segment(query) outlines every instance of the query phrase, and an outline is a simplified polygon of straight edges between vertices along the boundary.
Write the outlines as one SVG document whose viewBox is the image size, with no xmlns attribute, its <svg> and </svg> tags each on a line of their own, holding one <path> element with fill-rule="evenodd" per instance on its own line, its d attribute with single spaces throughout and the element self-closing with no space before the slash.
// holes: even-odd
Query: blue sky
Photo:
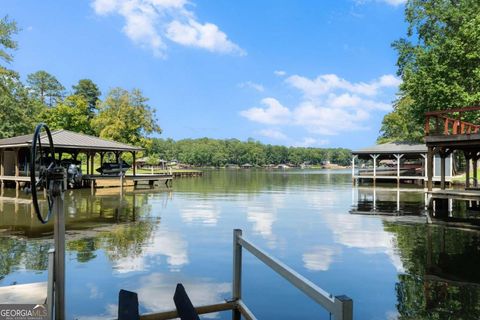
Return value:
<svg viewBox="0 0 480 320">
<path fill-rule="evenodd" d="M 56 76 L 68 90 L 80 79 L 89 78 L 98 84 L 104 94 L 117 85 L 126 89 L 139 88 L 150 99 L 149 104 L 156 110 L 163 137 L 176 139 L 201 137 L 246 139 L 250 137 L 265 143 L 290 145 L 358 148 L 374 144 L 384 115 L 389 111 L 400 81 L 395 76 L 396 55 L 391 46 L 392 41 L 404 36 L 406 28 L 403 16 L 404 5 L 402 0 L 333 0 L 326 1 L 258 0 L 231 1 L 183 0 L 91 0 L 79 1 L 27 0 L 21 1 L 3 0 L 0 14 L 14 18 L 23 30 L 17 37 L 19 49 L 11 66 L 25 78 L 27 74 L 43 69 Z"/>
</svg>

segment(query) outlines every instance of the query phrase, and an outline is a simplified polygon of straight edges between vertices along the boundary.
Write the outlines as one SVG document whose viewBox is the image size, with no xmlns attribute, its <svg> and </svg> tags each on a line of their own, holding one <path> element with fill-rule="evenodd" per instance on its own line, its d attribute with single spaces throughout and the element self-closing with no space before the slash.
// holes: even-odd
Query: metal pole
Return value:
<svg viewBox="0 0 480 320">
<path fill-rule="evenodd" d="M 233 267 L 232 290 L 232 298 L 235 302 L 241 299 L 241 284 L 242 262 L 242 248 L 237 239 L 242 236 L 242 230 L 236 228 L 233 233 Z M 232 320 L 241 320 L 241 315 L 238 308 L 232 309 Z"/>
<path fill-rule="evenodd" d="M 55 255 L 54 279 L 55 283 L 55 320 L 65 320 L 65 227 L 64 206 L 63 191 L 59 194 L 54 197 L 54 210 L 55 222 L 54 229 Z"/>
<path fill-rule="evenodd" d="M 54 320 L 53 305 L 54 307 L 54 280 L 55 266 L 54 268 L 55 260 L 55 249 L 50 249 L 48 252 L 48 274 L 47 295 L 47 312 L 49 319 Z"/>
</svg>

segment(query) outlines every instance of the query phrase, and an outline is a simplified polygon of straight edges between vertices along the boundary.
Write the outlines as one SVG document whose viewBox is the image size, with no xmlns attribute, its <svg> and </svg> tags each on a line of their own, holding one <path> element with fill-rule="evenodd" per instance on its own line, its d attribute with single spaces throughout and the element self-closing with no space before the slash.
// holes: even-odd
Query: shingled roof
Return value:
<svg viewBox="0 0 480 320">
<path fill-rule="evenodd" d="M 104 139 L 80 133 L 78 133 L 66 130 L 58 130 L 52 132 L 52 137 L 54 145 L 56 149 L 72 149 L 81 150 L 104 151 L 113 151 L 130 152 L 143 150 L 142 148 Z M 15 147 L 30 147 L 32 143 L 33 134 L 29 134 L 5 139 L 0 139 L 0 149 Z M 45 133 L 41 138 L 41 141 L 44 145 L 48 143 L 46 135 Z"/>
<path fill-rule="evenodd" d="M 420 154 L 427 153 L 428 150 L 425 144 L 416 144 L 405 142 L 392 142 L 390 143 L 380 144 L 369 147 L 356 150 L 352 151 L 352 154 L 356 155 L 365 154 Z"/>
</svg>

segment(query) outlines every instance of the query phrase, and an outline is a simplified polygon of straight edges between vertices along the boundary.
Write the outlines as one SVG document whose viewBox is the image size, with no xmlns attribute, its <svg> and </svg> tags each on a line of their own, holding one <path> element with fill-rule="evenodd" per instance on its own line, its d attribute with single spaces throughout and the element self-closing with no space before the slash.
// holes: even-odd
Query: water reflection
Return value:
<svg viewBox="0 0 480 320">
<path fill-rule="evenodd" d="M 314 247 L 308 252 L 303 254 L 302 258 L 304 263 L 305 268 L 312 271 L 326 271 L 329 269 L 330 265 L 334 260 L 336 256 L 340 255 L 341 251 L 340 247 L 328 246 L 323 246 L 319 245 Z"/>
<path fill-rule="evenodd" d="M 175 180 L 173 193 L 153 191 L 126 192 L 121 196 L 115 189 L 101 190 L 92 196 L 89 190 L 76 190 L 66 196 L 67 228 L 67 290 L 69 297 L 67 310 L 69 318 L 82 319 L 116 318 L 118 291 L 122 288 L 139 292 L 141 312 L 154 312 L 173 308 L 172 296 L 177 282 L 182 282 L 195 304 L 211 304 L 230 297 L 232 228 L 242 228 L 247 237 L 322 287 L 335 294 L 348 294 L 355 300 L 355 319 L 449 319 L 467 319 L 480 318 L 480 274 L 477 270 L 480 262 L 480 231 L 469 223 L 451 219 L 477 219 L 476 203 L 452 202 L 445 218 L 436 210 L 430 214 L 430 224 L 425 209 L 425 195 L 422 190 L 375 188 L 352 188 L 350 172 L 301 171 L 267 172 L 258 170 L 218 171 L 207 172 L 203 178 Z M 51 225 L 43 226 L 32 219 L 28 203 L 0 202 L 0 271 L 0 285 L 46 280 L 46 253 L 51 243 Z M 265 319 L 315 319 L 320 311 L 303 296 L 245 253 L 245 273 L 244 284 L 246 299 L 256 314 Z M 229 319 L 229 314 L 213 315 L 221 319 Z"/>
</svg>

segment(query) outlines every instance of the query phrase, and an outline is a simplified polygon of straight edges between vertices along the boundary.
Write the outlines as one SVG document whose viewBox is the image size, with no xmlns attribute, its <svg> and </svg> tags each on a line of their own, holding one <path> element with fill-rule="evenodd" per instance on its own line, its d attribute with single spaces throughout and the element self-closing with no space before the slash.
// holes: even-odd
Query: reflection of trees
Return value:
<svg viewBox="0 0 480 320">
<path fill-rule="evenodd" d="M 42 241 L 28 242 L 25 240 L 14 238 L 0 238 L 0 280 L 18 268 L 25 268 L 31 270 L 46 270 L 48 266 L 48 251 L 50 247 L 49 243 Z"/>
<path fill-rule="evenodd" d="M 139 221 L 131 224 L 119 226 L 113 230 L 101 233 L 99 237 L 102 249 L 104 249 L 108 257 L 113 261 L 127 257 L 133 258 L 141 255 L 146 244 L 152 237 L 155 226 L 154 221 Z"/>
<path fill-rule="evenodd" d="M 79 233 L 67 234 L 66 241 L 66 250 L 76 254 L 77 262 L 88 262 L 97 256 L 97 250 L 104 250 L 110 259 L 114 260 L 124 257 L 134 257 L 140 255 L 147 242 L 152 238 L 155 227 L 159 221 L 150 217 L 151 208 L 148 204 L 148 194 L 127 194 L 119 202 L 118 195 L 95 197 L 80 192 L 66 198 L 66 205 L 67 229 L 89 229 Z M 49 235 L 48 240 L 42 239 L 28 239 L 16 237 L 6 237 L 0 238 L 0 280 L 17 269 L 36 270 L 46 270 L 48 266 L 48 251 L 52 246 Z M 35 237 L 48 235 L 52 231 L 44 229 L 43 225 L 38 224 L 40 228 L 27 233 Z M 32 225 L 30 214 L 24 223 L 19 217 L 19 223 Z M 118 224 L 122 221 L 133 221 L 135 222 Z"/>
<path fill-rule="evenodd" d="M 406 273 L 399 275 L 399 281 L 396 285 L 396 290 L 398 302 L 397 307 L 401 319 L 480 319 L 480 274 L 477 269 L 480 264 L 480 239 L 478 233 L 455 229 L 423 225 L 402 225 L 385 222 L 385 229 L 396 235 L 397 247 Z"/>
<path fill-rule="evenodd" d="M 335 173 L 327 174 L 326 171 L 316 171 L 315 174 L 311 171 L 294 169 L 280 170 L 234 169 L 222 169 L 218 170 L 205 171 L 203 177 L 196 179 L 176 179 L 174 185 L 175 191 L 203 193 L 205 194 L 218 192 L 227 193 L 233 193 L 244 192 L 248 193 L 259 192 L 265 190 L 286 190 L 284 189 L 300 186 L 312 186 L 316 187 L 324 185 L 329 186 L 343 184 L 351 184 L 351 176 L 348 174 L 339 174 Z"/>
</svg>

